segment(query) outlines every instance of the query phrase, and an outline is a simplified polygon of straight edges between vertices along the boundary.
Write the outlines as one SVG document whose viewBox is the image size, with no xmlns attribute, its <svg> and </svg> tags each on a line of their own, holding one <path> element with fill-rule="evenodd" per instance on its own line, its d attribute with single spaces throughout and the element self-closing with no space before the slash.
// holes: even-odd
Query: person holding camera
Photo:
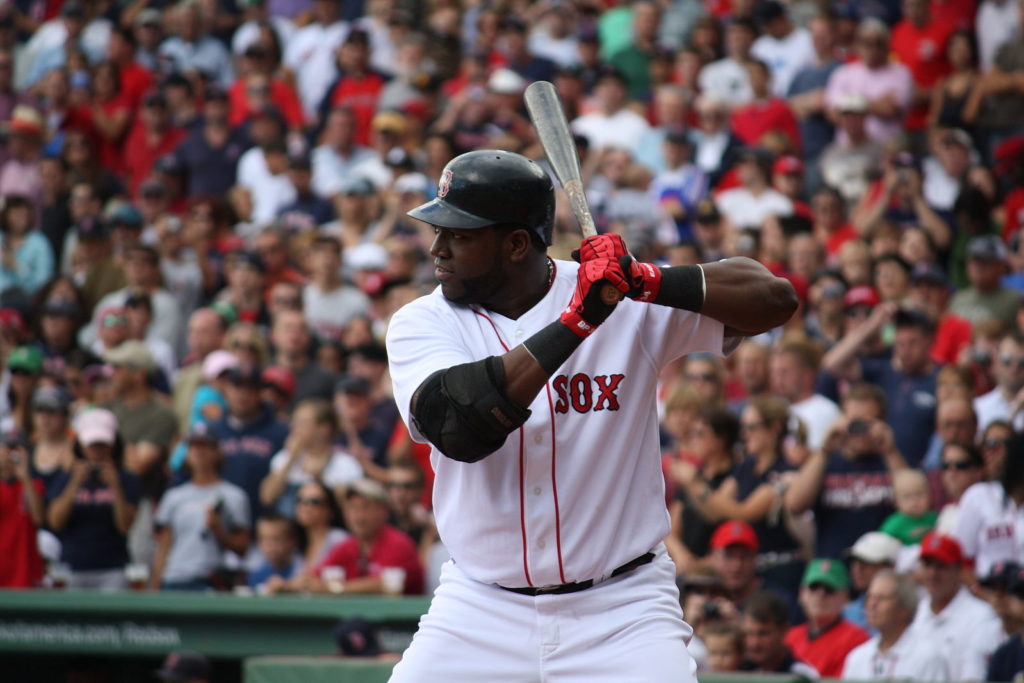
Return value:
<svg viewBox="0 0 1024 683">
<path fill-rule="evenodd" d="M 44 524 L 43 484 L 40 480 L 32 477 L 26 443 L 18 432 L 5 434 L 0 441 L 0 557 L 5 558 L 0 564 L 0 588 L 35 588 L 43 576 L 43 565 L 37 546 L 37 529 Z"/>
<path fill-rule="evenodd" d="M 867 383 L 857 383 L 849 389 L 842 402 L 843 413 L 828 432 L 823 449 L 813 452 L 790 483 L 784 495 L 784 505 L 794 516 L 813 509 L 817 528 L 817 553 L 819 557 L 838 558 L 866 532 L 876 530 L 893 510 L 892 473 L 908 466 L 895 445 L 893 431 L 885 421 L 885 396 L 878 387 Z"/>
<path fill-rule="evenodd" d="M 69 588 L 93 588 L 105 590 L 118 590 L 126 587 L 124 568 L 128 561 L 127 536 L 134 520 L 141 493 L 139 478 L 125 469 L 123 461 L 124 447 L 119 435 L 116 417 L 109 410 L 94 408 L 86 410 L 77 417 L 73 426 L 77 434 L 75 446 L 75 460 L 69 471 L 59 474 L 48 490 L 48 524 L 62 543 L 61 560 L 70 566 L 71 574 L 68 584 Z"/>
</svg>

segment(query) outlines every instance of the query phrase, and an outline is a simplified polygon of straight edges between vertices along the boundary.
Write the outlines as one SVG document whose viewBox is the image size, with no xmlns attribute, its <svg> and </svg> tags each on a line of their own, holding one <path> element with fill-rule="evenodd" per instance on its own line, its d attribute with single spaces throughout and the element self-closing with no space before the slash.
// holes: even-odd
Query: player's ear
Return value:
<svg viewBox="0 0 1024 683">
<path fill-rule="evenodd" d="M 507 252 L 509 259 L 515 262 L 522 261 L 531 249 L 532 243 L 529 231 L 523 228 L 512 230 L 507 234 L 503 245 Z"/>
</svg>

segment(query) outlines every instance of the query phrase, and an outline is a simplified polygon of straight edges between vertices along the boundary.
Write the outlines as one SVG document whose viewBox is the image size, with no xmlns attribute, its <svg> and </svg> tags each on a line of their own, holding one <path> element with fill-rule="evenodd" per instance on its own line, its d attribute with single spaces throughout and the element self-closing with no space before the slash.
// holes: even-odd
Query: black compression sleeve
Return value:
<svg viewBox="0 0 1024 683">
<path fill-rule="evenodd" d="M 662 277 L 659 291 L 653 303 L 680 309 L 698 312 L 702 309 L 704 301 L 704 276 L 700 266 L 691 265 L 661 268 Z"/>
<path fill-rule="evenodd" d="M 583 338 L 575 334 L 564 324 L 559 321 L 555 321 L 550 324 L 523 342 L 523 346 L 537 360 L 541 367 L 548 375 L 552 375 L 569 357 L 582 342 Z"/>
</svg>

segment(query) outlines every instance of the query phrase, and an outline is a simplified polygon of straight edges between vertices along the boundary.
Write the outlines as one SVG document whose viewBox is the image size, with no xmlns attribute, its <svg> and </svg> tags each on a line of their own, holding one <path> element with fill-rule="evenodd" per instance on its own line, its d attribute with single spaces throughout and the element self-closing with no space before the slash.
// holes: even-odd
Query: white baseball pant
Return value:
<svg viewBox="0 0 1024 683">
<path fill-rule="evenodd" d="M 580 592 L 561 595 L 524 596 L 472 580 L 451 561 L 445 564 L 429 611 L 422 618 L 412 642 L 393 672 L 390 683 L 478 683 L 482 681 L 518 683 L 593 683 L 597 681 L 620 683 L 695 683 L 695 662 L 685 648 L 693 630 L 683 621 L 673 565 L 663 546 L 657 547 L 654 562 Z"/>
</svg>

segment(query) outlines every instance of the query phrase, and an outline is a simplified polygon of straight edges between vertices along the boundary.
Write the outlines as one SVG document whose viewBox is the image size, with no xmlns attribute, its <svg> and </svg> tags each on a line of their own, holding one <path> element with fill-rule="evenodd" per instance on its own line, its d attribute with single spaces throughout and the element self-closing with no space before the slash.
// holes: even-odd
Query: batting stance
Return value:
<svg viewBox="0 0 1024 683">
<path fill-rule="evenodd" d="M 554 198 L 551 178 L 531 160 L 504 150 L 470 151 L 452 160 L 443 171 L 436 198 L 408 213 L 434 227 L 433 257 L 440 288 L 402 308 L 393 318 L 386 338 L 396 401 L 415 439 L 430 442 L 436 478 L 433 497 L 439 534 L 454 559 L 445 565 L 431 605 L 391 681 L 615 681 L 682 681 L 692 677 L 695 666 L 684 645 L 691 634 L 680 609 L 672 564 L 661 542 L 669 528 L 659 454 L 656 387 L 660 370 L 673 359 L 692 352 L 722 353 L 730 337 L 758 334 L 785 322 L 797 307 L 792 286 L 754 261 L 735 258 L 708 265 L 665 268 L 635 262 L 618 236 L 600 235 L 583 241 L 575 261 L 554 261 L 546 254 L 553 226 Z M 618 303 L 604 303 L 599 291 L 609 283 L 628 298 Z"/>
</svg>

